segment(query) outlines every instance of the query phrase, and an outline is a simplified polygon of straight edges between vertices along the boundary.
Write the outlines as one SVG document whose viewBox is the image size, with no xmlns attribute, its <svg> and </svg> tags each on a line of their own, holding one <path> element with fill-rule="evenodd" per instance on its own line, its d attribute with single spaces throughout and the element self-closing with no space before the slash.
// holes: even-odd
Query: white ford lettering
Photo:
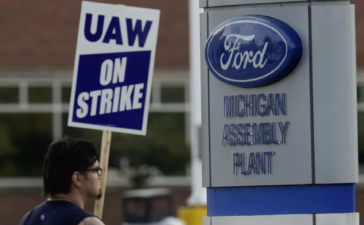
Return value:
<svg viewBox="0 0 364 225">
<path fill-rule="evenodd" d="M 223 70 L 227 70 L 230 67 L 234 53 L 235 51 L 235 56 L 233 62 L 232 67 L 236 69 L 240 69 L 244 61 L 244 63 L 243 69 L 245 69 L 248 63 L 253 63 L 254 68 L 262 68 L 266 65 L 267 59 L 263 62 L 264 56 L 266 52 L 268 46 L 268 42 L 266 42 L 264 46 L 263 51 L 257 51 L 255 54 L 251 51 L 245 51 L 243 54 L 240 50 L 239 52 L 241 46 L 238 40 L 242 40 L 247 42 L 252 41 L 255 37 L 255 35 L 246 36 L 242 35 L 231 34 L 226 37 L 224 44 L 224 48 L 229 54 L 228 59 L 226 63 L 223 62 L 224 56 L 225 58 L 225 53 L 222 54 L 220 60 L 221 66 Z M 236 38 L 236 39 L 233 45 L 232 44 L 231 40 L 232 38 Z M 258 57 L 259 55 L 259 62 L 257 62 Z"/>
</svg>

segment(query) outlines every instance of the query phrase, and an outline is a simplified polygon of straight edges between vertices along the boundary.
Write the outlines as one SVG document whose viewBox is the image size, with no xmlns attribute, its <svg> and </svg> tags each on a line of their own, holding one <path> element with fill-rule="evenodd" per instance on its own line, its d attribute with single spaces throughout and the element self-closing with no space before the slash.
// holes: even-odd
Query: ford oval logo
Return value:
<svg viewBox="0 0 364 225">
<path fill-rule="evenodd" d="M 244 16 L 246 17 L 235 18 L 224 22 L 214 29 L 206 43 L 205 52 L 205 60 L 210 70 L 216 78 L 226 83 L 242 87 L 257 87 L 267 85 L 277 81 L 283 78 L 293 71 L 300 61 L 302 54 L 302 42 L 299 36 L 291 27 L 279 20 L 264 16 Z"/>
</svg>

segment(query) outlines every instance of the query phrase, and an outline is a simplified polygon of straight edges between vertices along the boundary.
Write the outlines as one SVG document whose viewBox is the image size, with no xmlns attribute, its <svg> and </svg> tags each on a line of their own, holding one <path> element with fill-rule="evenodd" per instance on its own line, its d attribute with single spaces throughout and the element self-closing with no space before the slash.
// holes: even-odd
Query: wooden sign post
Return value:
<svg viewBox="0 0 364 225">
<path fill-rule="evenodd" d="M 102 196 L 99 200 L 96 200 L 94 210 L 94 215 L 99 216 L 97 217 L 102 218 L 103 209 L 105 194 L 108 166 L 109 156 L 111 141 L 112 132 L 110 131 L 103 131 L 101 148 L 100 151 L 100 166 L 103 170 L 100 187 L 101 188 Z"/>
</svg>

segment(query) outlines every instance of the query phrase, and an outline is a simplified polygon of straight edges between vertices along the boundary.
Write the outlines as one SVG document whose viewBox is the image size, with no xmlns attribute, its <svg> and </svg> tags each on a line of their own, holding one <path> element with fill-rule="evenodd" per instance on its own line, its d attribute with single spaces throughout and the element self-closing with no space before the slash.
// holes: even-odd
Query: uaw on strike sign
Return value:
<svg viewBox="0 0 364 225">
<path fill-rule="evenodd" d="M 70 107 L 68 125 L 70 126 L 145 135 L 148 116 L 150 94 L 154 64 L 160 11 L 157 10 L 89 2 L 83 2 L 82 6 L 78 36 Z"/>
</svg>

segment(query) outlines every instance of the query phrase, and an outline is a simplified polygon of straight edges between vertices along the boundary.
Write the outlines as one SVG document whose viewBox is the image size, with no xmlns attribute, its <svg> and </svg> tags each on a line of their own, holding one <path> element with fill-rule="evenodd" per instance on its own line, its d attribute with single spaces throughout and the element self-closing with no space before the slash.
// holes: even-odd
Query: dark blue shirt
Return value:
<svg viewBox="0 0 364 225">
<path fill-rule="evenodd" d="M 35 207 L 32 211 L 27 213 L 21 220 L 20 225 L 78 225 L 84 218 L 89 217 L 94 217 L 94 215 L 88 213 L 83 210 L 78 206 L 71 202 L 67 201 L 47 201 Z"/>
</svg>

